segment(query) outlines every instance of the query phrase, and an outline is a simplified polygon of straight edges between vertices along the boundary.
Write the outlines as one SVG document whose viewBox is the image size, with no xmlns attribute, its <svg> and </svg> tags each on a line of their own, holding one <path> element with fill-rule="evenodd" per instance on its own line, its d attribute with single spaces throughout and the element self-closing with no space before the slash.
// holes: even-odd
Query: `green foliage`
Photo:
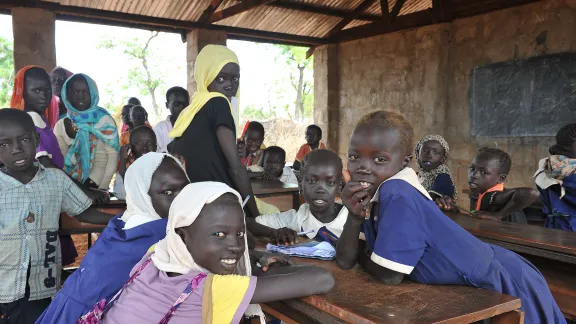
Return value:
<svg viewBox="0 0 576 324">
<path fill-rule="evenodd" d="M 14 74 L 14 69 L 13 46 L 12 42 L 3 37 L 0 37 L 0 108 L 10 107 L 9 106 L 13 88 Z"/>
</svg>

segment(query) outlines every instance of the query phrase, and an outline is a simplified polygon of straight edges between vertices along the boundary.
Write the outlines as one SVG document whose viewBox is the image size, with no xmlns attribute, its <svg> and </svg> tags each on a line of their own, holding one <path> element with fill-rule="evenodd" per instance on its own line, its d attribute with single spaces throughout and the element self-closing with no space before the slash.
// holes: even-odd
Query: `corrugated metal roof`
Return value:
<svg viewBox="0 0 576 324">
<path fill-rule="evenodd" d="M 282 8 L 271 5 L 264 5 L 214 23 L 220 25 L 252 29 L 289 34 L 322 38 L 340 21 L 342 17 Z M 198 20 L 204 11 L 210 4 L 211 0 L 44 0 L 48 2 L 58 3 L 65 6 L 72 6 L 153 17 L 193 22 Z M 281 0 L 293 4 L 299 4 L 342 11 L 350 11 L 357 7 L 364 0 Z M 430 8 L 432 0 L 407 0 L 399 14 L 402 15 Z M 365 13 L 381 16 L 380 2 L 375 0 L 373 4 Z M 237 0 L 224 0 L 217 10 L 221 10 L 242 3 Z M 366 20 L 354 20 L 345 28 L 350 28 L 368 23 Z M 396 0 L 389 0 L 390 11 L 393 7 Z"/>
</svg>

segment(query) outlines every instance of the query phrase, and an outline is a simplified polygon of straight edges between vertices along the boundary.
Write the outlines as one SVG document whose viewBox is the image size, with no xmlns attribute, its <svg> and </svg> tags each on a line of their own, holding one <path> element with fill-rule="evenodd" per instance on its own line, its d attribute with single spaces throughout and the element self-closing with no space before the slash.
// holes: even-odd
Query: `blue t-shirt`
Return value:
<svg viewBox="0 0 576 324">
<path fill-rule="evenodd" d="M 543 213 L 548 216 L 545 227 L 560 229 L 570 231 L 576 231 L 576 175 L 571 175 L 564 179 L 563 180 L 562 186 L 565 190 L 565 195 L 560 199 L 561 189 L 559 185 L 553 185 L 546 189 L 543 189 L 537 186 L 540 193 L 540 198 L 543 205 Z"/>
</svg>

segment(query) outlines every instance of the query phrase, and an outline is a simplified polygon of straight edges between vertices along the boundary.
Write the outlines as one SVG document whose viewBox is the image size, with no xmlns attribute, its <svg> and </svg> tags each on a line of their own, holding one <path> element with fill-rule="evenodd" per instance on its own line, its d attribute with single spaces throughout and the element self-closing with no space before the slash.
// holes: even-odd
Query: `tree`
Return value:
<svg viewBox="0 0 576 324">
<path fill-rule="evenodd" d="M 290 81 L 296 93 L 296 97 L 294 103 L 294 118 L 297 120 L 301 120 L 306 117 L 311 117 L 313 108 L 313 63 L 310 58 L 306 59 L 306 54 L 307 48 L 282 45 L 273 45 L 279 49 L 281 54 L 276 60 L 284 60 L 284 62 L 292 68 L 292 72 L 290 74 Z"/>
<path fill-rule="evenodd" d="M 14 69 L 13 46 L 12 42 L 3 37 L 0 37 L 0 108 L 4 108 L 9 107 L 11 97 L 13 88 L 14 74 Z"/>
<path fill-rule="evenodd" d="M 127 83 L 123 88 L 128 88 L 133 86 L 137 87 L 142 95 L 150 95 L 153 107 L 153 112 L 157 121 L 161 115 L 161 110 L 157 102 L 156 96 L 156 92 L 163 84 L 164 75 L 158 68 L 151 63 L 154 57 L 154 51 L 151 49 L 152 41 L 160 34 L 156 31 L 150 33 L 149 37 L 145 40 L 141 40 L 137 37 L 130 41 L 120 40 L 106 40 L 99 44 L 97 48 L 108 49 L 112 49 L 119 48 L 126 55 L 138 65 L 129 69 L 127 77 Z"/>
</svg>

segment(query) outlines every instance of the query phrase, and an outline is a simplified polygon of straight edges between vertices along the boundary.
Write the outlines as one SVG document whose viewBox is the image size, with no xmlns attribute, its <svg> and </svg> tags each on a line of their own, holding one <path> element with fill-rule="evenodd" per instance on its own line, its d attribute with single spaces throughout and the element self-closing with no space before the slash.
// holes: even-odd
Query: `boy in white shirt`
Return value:
<svg viewBox="0 0 576 324">
<path fill-rule="evenodd" d="M 263 164 L 262 166 L 264 170 L 263 179 L 268 180 L 274 179 L 278 179 L 282 182 L 288 184 L 298 184 L 298 180 L 296 176 L 290 167 L 286 166 L 286 154 L 285 150 L 280 147 L 276 146 L 270 146 L 264 150 L 263 157 Z"/>
</svg>

